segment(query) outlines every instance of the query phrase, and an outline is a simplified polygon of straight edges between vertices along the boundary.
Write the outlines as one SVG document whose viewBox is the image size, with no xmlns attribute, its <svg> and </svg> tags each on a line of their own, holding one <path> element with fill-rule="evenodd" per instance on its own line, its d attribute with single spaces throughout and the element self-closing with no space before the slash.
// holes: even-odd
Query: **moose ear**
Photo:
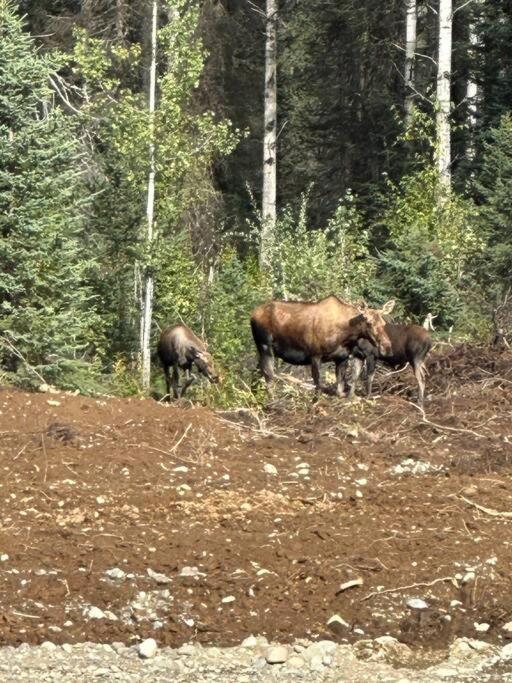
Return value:
<svg viewBox="0 0 512 683">
<path fill-rule="evenodd" d="M 389 301 L 385 303 L 381 310 L 382 315 L 383 314 L 390 314 L 393 309 L 395 305 L 395 300 L 389 300 Z"/>
</svg>

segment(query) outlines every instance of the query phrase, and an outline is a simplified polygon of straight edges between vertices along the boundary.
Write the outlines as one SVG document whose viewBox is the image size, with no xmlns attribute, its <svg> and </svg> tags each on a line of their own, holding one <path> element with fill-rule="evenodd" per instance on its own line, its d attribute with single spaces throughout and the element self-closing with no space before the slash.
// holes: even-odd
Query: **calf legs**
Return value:
<svg viewBox="0 0 512 683">
<path fill-rule="evenodd" d="M 422 408 L 424 403 L 425 383 L 425 379 L 426 371 L 424 365 L 424 361 L 422 360 L 420 361 L 413 361 L 413 367 L 414 373 L 417 381 L 419 390 L 418 393 L 418 405 Z"/>
<path fill-rule="evenodd" d="M 189 386 L 196 381 L 196 376 L 191 372 L 189 368 L 185 368 L 185 381 L 182 387 L 180 387 L 179 380 L 179 369 L 177 365 L 173 365 L 172 368 L 172 379 L 171 376 L 171 366 L 164 366 L 164 371 L 166 383 L 166 392 L 167 401 L 170 401 L 171 395 L 171 389 L 174 399 L 178 399 L 184 395 Z"/>
</svg>

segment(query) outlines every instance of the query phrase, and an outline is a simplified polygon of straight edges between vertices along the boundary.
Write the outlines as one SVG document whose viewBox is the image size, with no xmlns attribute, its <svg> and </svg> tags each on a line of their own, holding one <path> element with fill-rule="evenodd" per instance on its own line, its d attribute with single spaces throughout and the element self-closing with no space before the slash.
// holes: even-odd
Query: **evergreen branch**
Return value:
<svg viewBox="0 0 512 683">
<path fill-rule="evenodd" d="M 32 365 L 30 365 L 26 359 L 21 353 L 12 343 L 6 336 L 1 336 L 0 338 L 3 342 L 15 356 L 21 360 L 27 367 L 30 370 L 40 379 L 42 383 L 47 384 L 46 380 L 39 374 Z"/>
</svg>

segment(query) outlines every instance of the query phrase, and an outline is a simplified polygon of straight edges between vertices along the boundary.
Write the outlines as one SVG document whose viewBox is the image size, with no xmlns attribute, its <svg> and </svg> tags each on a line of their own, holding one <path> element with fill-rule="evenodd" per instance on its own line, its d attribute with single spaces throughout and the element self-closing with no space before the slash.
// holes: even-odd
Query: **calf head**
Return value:
<svg viewBox="0 0 512 683">
<path fill-rule="evenodd" d="M 194 364 L 202 374 L 207 377 L 209 381 L 214 383 L 218 382 L 218 375 L 215 370 L 212 357 L 208 351 L 195 350 Z"/>
<path fill-rule="evenodd" d="M 363 323 L 362 328 L 362 335 L 374 344 L 382 355 L 388 355 L 391 351 L 391 341 L 385 330 L 386 321 L 384 316 L 390 313 L 393 309 L 395 304 L 395 300 L 390 300 L 380 309 L 372 309 L 364 307 L 361 311 L 361 315 Z"/>
</svg>

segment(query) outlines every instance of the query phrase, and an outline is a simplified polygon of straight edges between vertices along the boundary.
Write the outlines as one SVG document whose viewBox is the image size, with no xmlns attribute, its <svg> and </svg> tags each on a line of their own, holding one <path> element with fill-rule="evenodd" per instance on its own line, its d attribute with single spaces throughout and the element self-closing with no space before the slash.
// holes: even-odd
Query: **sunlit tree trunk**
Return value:
<svg viewBox="0 0 512 683">
<path fill-rule="evenodd" d="M 478 94 L 478 84 L 469 76 L 466 86 L 467 112 L 467 121 L 468 131 L 466 149 L 466 155 L 469 160 L 473 160 L 475 156 L 475 132 L 477 120 Z M 472 57 L 474 57 L 478 44 L 478 38 L 475 23 L 471 22 L 469 26 L 469 40 Z"/>
<path fill-rule="evenodd" d="M 417 38 L 417 5 L 416 0 L 406 0 L 406 46 L 404 71 L 405 91 L 405 103 L 404 101 L 406 127 L 410 127 L 413 117 L 415 93 L 415 58 Z"/>
<path fill-rule="evenodd" d="M 452 42 L 452 0 L 439 0 L 439 32 L 438 55 L 437 96 L 437 113 L 436 120 L 437 142 L 437 165 L 441 184 L 446 190 L 450 190 L 451 178 L 451 152 L 450 129 L 450 96 L 451 74 Z"/>
<path fill-rule="evenodd" d="M 268 268 L 270 264 L 276 219 L 276 178 L 277 166 L 276 162 L 277 126 L 277 85 L 276 81 L 277 61 L 277 0 L 266 0 L 266 27 L 265 60 L 264 118 L 263 165 L 262 216 L 260 255 L 260 265 L 264 268 Z"/>
<path fill-rule="evenodd" d="M 154 118 L 156 94 L 156 58 L 157 36 L 157 21 L 158 5 L 157 0 L 152 1 L 151 58 L 148 106 L 149 112 L 149 164 L 146 209 L 146 231 L 145 235 L 146 251 L 146 259 L 151 252 L 151 247 L 154 237 L 155 172 Z M 150 344 L 153 306 L 154 280 L 151 267 L 146 263 L 143 272 L 141 294 L 141 336 L 140 341 L 141 375 L 143 389 L 148 391 L 150 384 L 151 358 Z"/>
</svg>

